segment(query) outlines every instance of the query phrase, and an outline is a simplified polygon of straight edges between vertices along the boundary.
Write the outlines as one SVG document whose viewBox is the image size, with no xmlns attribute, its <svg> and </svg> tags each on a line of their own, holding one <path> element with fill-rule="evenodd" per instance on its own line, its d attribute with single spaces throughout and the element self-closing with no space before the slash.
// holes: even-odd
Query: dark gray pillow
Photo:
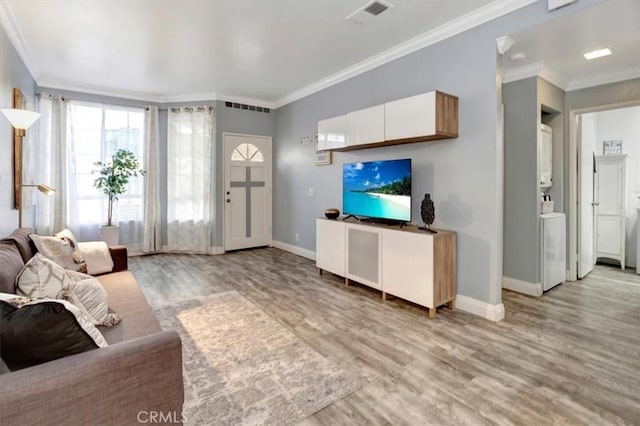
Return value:
<svg viewBox="0 0 640 426">
<path fill-rule="evenodd" d="M 11 241 L 0 241 L 0 292 L 16 294 L 16 288 L 15 281 L 18 274 L 24 266 L 24 263 L 19 251 Z"/>
<path fill-rule="evenodd" d="M 45 301 L 35 304 L 18 307 L 6 301 L 0 300 L 0 356 L 11 371 L 17 370 L 71 355 L 98 348 L 96 341 L 80 324 L 77 317 L 59 301 Z"/>
</svg>

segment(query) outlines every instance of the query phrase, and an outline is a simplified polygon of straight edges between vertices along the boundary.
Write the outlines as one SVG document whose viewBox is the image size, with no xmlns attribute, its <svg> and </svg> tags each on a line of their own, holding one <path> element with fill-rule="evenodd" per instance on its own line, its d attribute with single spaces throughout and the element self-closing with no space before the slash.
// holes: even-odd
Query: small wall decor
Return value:
<svg viewBox="0 0 640 426">
<path fill-rule="evenodd" d="M 331 151 L 323 150 L 318 150 L 318 134 L 316 131 L 314 134 L 314 165 L 330 165 L 332 162 L 332 155 Z"/>
<path fill-rule="evenodd" d="M 622 153 L 622 140 L 607 140 L 603 141 L 603 155 L 621 155 Z"/>
</svg>

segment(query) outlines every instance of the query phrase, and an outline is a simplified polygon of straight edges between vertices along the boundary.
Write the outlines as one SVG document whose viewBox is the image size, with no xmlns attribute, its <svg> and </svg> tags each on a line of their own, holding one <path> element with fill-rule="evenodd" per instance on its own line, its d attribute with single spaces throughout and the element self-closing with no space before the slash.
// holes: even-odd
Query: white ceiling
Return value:
<svg viewBox="0 0 640 426">
<path fill-rule="evenodd" d="M 278 106 L 414 50 L 528 4 L 534 0 L 389 0 L 395 6 L 363 25 L 344 19 L 368 1 L 362 0 L 125 0 L 82 1 L 56 0 L 4 0 L 0 2 L 1 21 L 11 40 L 40 86 L 127 97 L 159 102 L 212 99 L 246 100 L 263 106 Z M 400 49 L 389 50 L 400 44 Z"/>
<path fill-rule="evenodd" d="M 633 78 L 640 77 L 640 0 L 609 0 L 609 1 L 575 13 L 567 15 L 534 27 L 509 35 L 514 40 L 514 44 L 502 58 L 504 81 L 511 81 L 537 74 L 566 90 L 571 90 Z M 583 57 L 583 53 L 606 47 L 612 51 L 612 55 L 588 61 Z M 509 58 L 516 53 L 525 53 L 526 59 L 513 63 Z"/>
<path fill-rule="evenodd" d="M 279 106 L 528 4 L 535 0 L 389 0 L 394 7 L 362 24 L 344 18 L 369 2 L 365 0 L 113 0 L 91 1 L 63 0 L 1 0 L 0 20 L 17 50 L 40 86 L 119 96 L 158 102 L 227 99 L 273 107 Z M 640 76 L 640 0 L 610 0 L 601 4 L 510 35 L 515 43 L 502 59 L 505 82 L 539 74 L 567 90 Z M 614 53 L 608 57 L 586 62 L 581 53 L 608 46 Z M 518 52 L 526 55 L 524 61 L 512 62 L 507 58 Z"/>
</svg>

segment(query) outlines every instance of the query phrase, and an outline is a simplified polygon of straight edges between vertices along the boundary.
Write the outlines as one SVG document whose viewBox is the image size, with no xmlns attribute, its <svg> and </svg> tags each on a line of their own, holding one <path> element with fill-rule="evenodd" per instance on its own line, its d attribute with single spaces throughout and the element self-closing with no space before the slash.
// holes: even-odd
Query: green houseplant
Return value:
<svg viewBox="0 0 640 426">
<path fill-rule="evenodd" d="M 126 149 L 120 149 L 112 156 L 111 161 L 103 162 L 100 161 L 93 164 L 99 168 L 91 173 L 98 174 L 93 186 L 99 190 L 108 197 L 108 220 L 106 226 L 112 227 L 113 202 L 118 200 L 118 197 L 126 192 L 129 181 L 131 177 L 136 177 L 146 173 L 140 166 L 139 161 L 132 152 Z"/>
</svg>

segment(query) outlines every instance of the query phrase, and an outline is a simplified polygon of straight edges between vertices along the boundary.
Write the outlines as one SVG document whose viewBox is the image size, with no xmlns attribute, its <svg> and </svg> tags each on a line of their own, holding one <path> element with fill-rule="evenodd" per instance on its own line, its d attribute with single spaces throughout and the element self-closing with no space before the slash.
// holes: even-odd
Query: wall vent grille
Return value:
<svg viewBox="0 0 640 426">
<path fill-rule="evenodd" d="M 252 111 L 267 113 L 270 113 L 271 109 L 266 107 L 257 106 L 227 101 L 225 101 L 225 106 L 228 108 L 232 108 L 245 110 Z"/>
</svg>

